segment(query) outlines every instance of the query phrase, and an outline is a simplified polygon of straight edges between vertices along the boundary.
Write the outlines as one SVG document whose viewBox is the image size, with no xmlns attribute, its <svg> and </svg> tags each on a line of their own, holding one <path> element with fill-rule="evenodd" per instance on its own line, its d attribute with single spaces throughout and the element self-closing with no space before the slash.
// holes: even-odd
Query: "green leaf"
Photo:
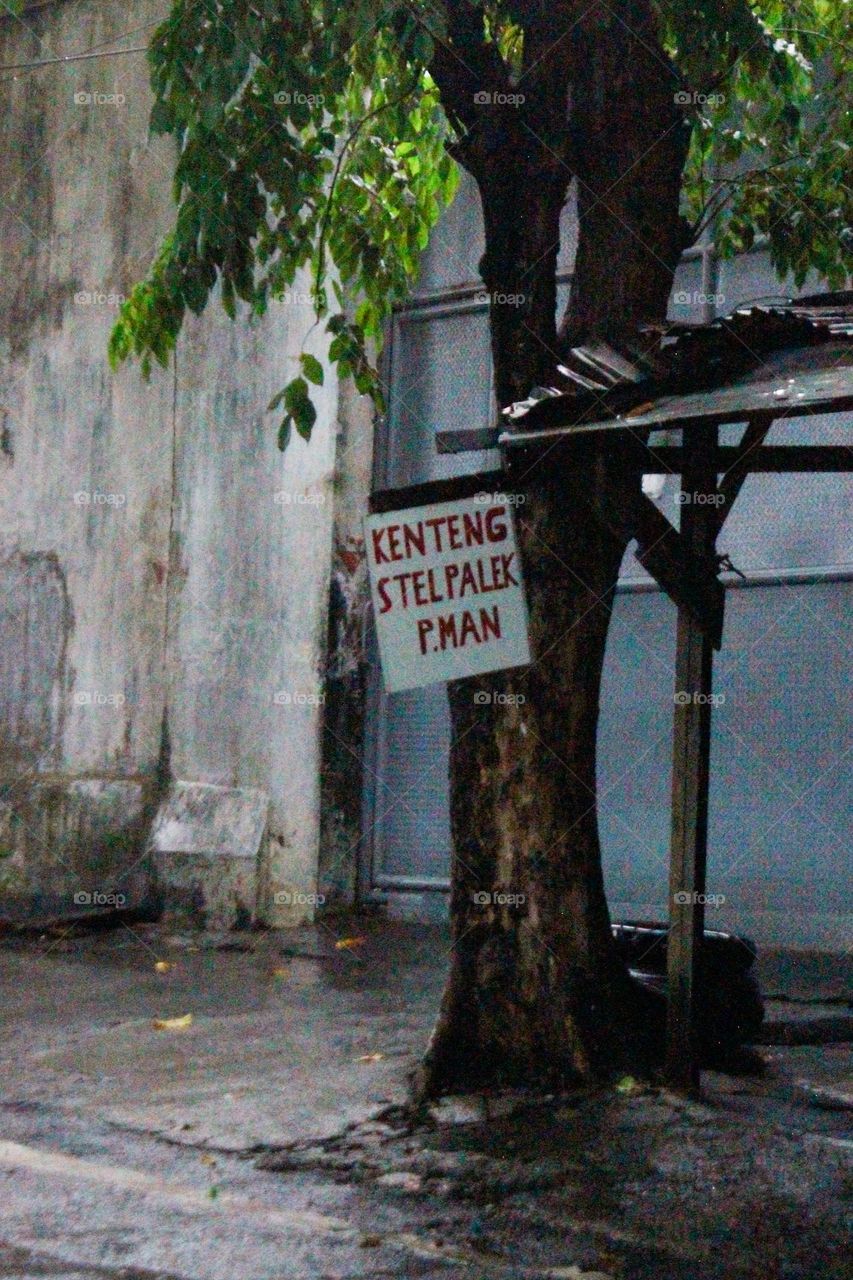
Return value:
<svg viewBox="0 0 853 1280">
<path fill-rule="evenodd" d="M 319 360 L 309 353 L 303 353 L 300 358 L 300 361 L 303 372 L 308 380 L 318 386 L 323 386 L 324 374 L 323 368 Z"/>
<path fill-rule="evenodd" d="M 151 112 L 149 126 L 152 134 L 158 135 L 170 132 L 174 125 L 174 116 L 172 108 L 168 102 L 159 99 L 155 101 Z"/>
<path fill-rule="evenodd" d="M 284 391 L 284 403 L 289 415 L 298 434 L 308 441 L 317 416 L 316 409 L 311 400 L 307 384 L 304 378 L 299 377 L 289 382 Z"/>
<path fill-rule="evenodd" d="M 428 66 L 433 57 L 434 49 L 434 41 L 427 31 L 419 27 L 412 43 L 412 51 L 413 57 L 419 61 L 423 66 Z"/>
<path fill-rule="evenodd" d="M 150 43 L 151 132 L 170 135 L 178 155 L 173 174 L 177 216 L 147 275 L 121 309 L 109 345 L 110 361 L 139 358 L 144 372 L 169 360 L 187 311 L 201 311 L 216 293 L 228 317 L 235 318 L 240 298 L 253 316 L 300 284 L 332 340 L 329 359 L 378 405 L 382 393 L 374 363 L 392 307 L 409 296 L 429 234 L 457 191 L 460 171 L 447 146 L 459 141 L 454 105 L 445 113 L 437 85 L 425 69 L 434 56 L 432 37 L 399 0 L 354 0 L 342 6 L 327 0 L 225 0 L 200 7 L 194 0 L 172 0 Z M 848 3 L 826 0 L 652 0 L 657 25 L 693 130 L 682 190 L 685 216 L 696 226 L 706 217 L 711 190 L 726 196 L 712 223 L 717 249 L 728 256 L 764 236 L 776 272 L 799 281 L 813 268 L 841 286 L 853 268 L 850 150 L 853 140 L 849 95 L 852 69 Z M 468 8 L 513 75 L 523 70 L 525 7 L 472 0 Z M 301 357 L 298 378 L 272 402 L 287 411 L 278 436 L 286 442 L 292 427 L 307 437 L 316 418 L 308 387 L 322 385 L 323 369 L 315 358 Z M 429 6 L 429 25 L 437 40 L 448 40 L 446 5 Z M 358 325 L 346 318 L 357 301 Z M 326 315 L 332 298 L 341 312 Z"/>
</svg>

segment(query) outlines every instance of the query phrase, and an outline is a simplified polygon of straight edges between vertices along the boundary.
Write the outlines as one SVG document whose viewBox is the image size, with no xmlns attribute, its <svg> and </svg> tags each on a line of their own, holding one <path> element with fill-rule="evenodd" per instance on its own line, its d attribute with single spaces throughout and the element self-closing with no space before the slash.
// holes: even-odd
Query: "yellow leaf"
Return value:
<svg viewBox="0 0 853 1280">
<path fill-rule="evenodd" d="M 385 1055 L 380 1052 L 374 1052 L 361 1055 L 355 1061 L 362 1062 L 374 1062 L 383 1060 Z"/>
<path fill-rule="evenodd" d="M 155 971 L 159 973 L 165 973 L 174 968 L 174 963 L 163 960 L 157 960 L 154 966 Z"/>
<path fill-rule="evenodd" d="M 182 1016 L 163 1019 L 153 1019 L 153 1026 L 155 1030 L 176 1030 L 185 1028 L 191 1025 L 193 1021 L 193 1015 L 189 1013 Z"/>
<path fill-rule="evenodd" d="M 271 976 L 278 978 L 283 978 L 288 976 L 288 970 L 283 967 L 279 967 L 281 968 L 276 968 L 271 971 Z"/>
<path fill-rule="evenodd" d="M 351 949 L 363 945 L 366 939 L 363 937 L 351 937 L 338 940 L 335 944 L 336 949 Z"/>
</svg>

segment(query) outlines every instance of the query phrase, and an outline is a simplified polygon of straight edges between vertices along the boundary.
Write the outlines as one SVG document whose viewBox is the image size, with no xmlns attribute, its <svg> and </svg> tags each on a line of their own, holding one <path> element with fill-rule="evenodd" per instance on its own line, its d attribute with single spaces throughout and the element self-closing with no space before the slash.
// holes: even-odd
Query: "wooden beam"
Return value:
<svg viewBox="0 0 853 1280">
<path fill-rule="evenodd" d="M 718 578 L 715 562 L 699 558 L 692 549 L 687 538 L 676 530 L 650 499 L 641 494 L 638 525 L 635 535 L 637 541 L 636 558 L 678 606 L 689 614 L 714 648 L 719 649 L 722 642 L 725 590 Z M 713 506 L 712 513 L 715 519 L 719 508 Z M 686 520 L 682 507 L 682 524 Z"/>
<path fill-rule="evenodd" d="M 853 471 L 853 446 L 837 445 L 765 445 L 751 449 L 748 471 L 759 473 L 840 473 Z M 439 433 L 436 438 L 438 454 L 449 455 L 485 450 L 497 447 L 500 432 L 496 428 Z M 683 466 L 683 448 L 679 445 L 645 446 L 647 468 L 650 473 L 681 473 Z M 743 452 L 742 445 L 718 447 L 716 457 L 716 470 L 723 474 L 739 463 Z M 542 442 L 549 452 L 573 440 L 572 433 L 556 438 L 551 433 Z M 773 419 L 765 418 L 754 420 L 765 436 Z M 588 433 L 575 432 L 575 439 L 588 438 Z M 528 440 L 526 447 L 531 450 L 536 445 Z"/>
<path fill-rule="evenodd" d="M 719 648 L 722 636 L 725 589 L 718 579 L 714 562 L 709 563 L 695 555 L 685 539 L 648 497 L 640 492 L 640 476 L 637 472 L 634 492 L 617 492 L 605 483 L 592 486 L 583 501 L 588 510 L 618 537 L 636 539 L 638 560 L 679 607 L 687 610 L 714 647 Z"/>
<path fill-rule="evenodd" d="M 440 432 L 436 436 L 436 450 L 439 455 L 450 455 L 462 453 L 489 450 L 497 447 L 500 430 L 496 428 L 482 428 Z"/>
<path fill-rule="evenodd" d="M 737 447 L 738 457 L 725 473 L 717 488 L 722 501 L 715 509 L 715 531 L 719 534 L 751 468 L 752 459 L 762 445 L 773 422 L 754 421 L 748 423 Z M 719 464 L 715 462 L 715 473 Z"/>
<path fill-rule="evenodd" d="M 853 446 L 803 445 L 764 445 L 751 451 L 748 471 L 759 473 L 843 473 L 853 471 Z M 501 433 L 496 427 L 477 430 L 441 432 L 436 437 L 437 454 L 453 455 L 496 448 Z M 646 445 L 648 473 L 681 473 L 683 466 L 683 450 L 681 445 Z M 743 451 L 740 445 L 717 447 L 716 466 L 718 474 L 728 471 L 740 461 Z M 556 441 L 551 434 L 546 440 L 548 452 L 573 439 L 570 433 Z M 765 435 L 772 421 L 766 418 L 757 421 Z M 532 441 L 526 447 L 533 448 Z"/>
<path fill-rule="evenodd" d="M 853 471 L 853 448 L 846 446 L 764 445 L 750 450 L 748 461 L 748 472 L 753 473 L 841 473 Z M 660 445 L 647 447 L 648 469 L 651 473 L 681 473 L 683 465 L 683 451 L 681 446 Z M 742 445 L 719 447 L 716 452 L 715 466 L 718 474 L 726 473 L 739 462 L 743 453 Z"/>
<path fill-rule="evenodd" d="M 514 487 L 505 472 L 498 470 L 436 480 L 416 485 L 376 491 L 369 498 L 369 509 L 372 514 L 378 514 L 441 502 L 458 500 L 484 493 L 511 493 Z"/>
<path fill-rule="evenodd" d="M 696 991 L 704 933 L 713 649 L 710 638 L 687 608 L 678 609 L 673 746 L 669 926 L 667 953 L 668 996 L 666 1072 L 669 1083 L 678 1090 L 693 1091 L 700 1082 L 695 1029 Z M 686 446 L 682 491 L 713 496 L 716 491 L 716 474 L 713 463 L 717 432 L 716 428 L 692 435 Z M 690 552 L 712 572 L 715 564 L 716 508 L 712 503 L 693 502 L 682 507 L 682 536 Z"/>
</svg>

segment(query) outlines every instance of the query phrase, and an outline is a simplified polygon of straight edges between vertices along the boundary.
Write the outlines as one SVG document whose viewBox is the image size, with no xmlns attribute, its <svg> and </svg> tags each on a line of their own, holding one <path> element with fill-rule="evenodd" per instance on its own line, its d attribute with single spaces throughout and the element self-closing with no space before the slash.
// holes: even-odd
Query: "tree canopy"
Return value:
<svg viewBox="0 0 853 1280">
<path fill-rule="evenodd" d="M 329 359 L 363 391 L 382 401 L 373 360 L 390 308 L 409 293 L 431 230 L 457 189 L 459 163 L 470 165 L 471 142 L 479 133 L 491 145 L 499 119 L 508 111 L 573 174 L 576 149 L 595 144 L 572 129 L 572 83 L 585 69 L 554 58 L 574 26 L 619 22 L 618 6 L 543 0 L 177 0 L 151 42 L 152 133 L 172 135 L 177 146 L 174 188 L 177 216 L 147 275 L 124 303 L 110 342 L 111 359 L 141 356 L 144 370 L 169 359 L 187 310 L 199 314 L 215 288 L 230 317 L 241 302 L 254 317 L 292 288 L 301 268 L 309 269 L 314 309 L 331 337 Z M 691 136 L 682 189 L 682 212 L 695 239 L 709 224 L 721 254 L 732 255 L 764 236 L 776 271 L 800 284 L 812 268 L 835 286 L 847 278 L 853 259 L 850 86 L 853 57 L 849 0 L 659 0 L 652 6 L 661 49 L 660 76 L 669 80 Z M 323 366 L 307 352 L 296 375 L 269 406 L 283 411 L 278 442 L 284 448 L 292 427 L 307 439 L 315 418 L 309 386 L 323 382 Z M 565 132 L 541 108 L 556 84 Z"/>
</svg>

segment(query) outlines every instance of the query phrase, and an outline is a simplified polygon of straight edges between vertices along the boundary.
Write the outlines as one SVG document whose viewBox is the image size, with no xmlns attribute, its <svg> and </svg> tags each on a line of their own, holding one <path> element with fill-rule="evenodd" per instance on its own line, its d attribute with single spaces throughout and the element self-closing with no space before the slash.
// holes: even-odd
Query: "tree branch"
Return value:
<svg viewBox="0 0 853 1280">
<path fill-rule="evenodd" d="M 323 212 L 315 258 L 315 282 L 314 287 L 315 299 L 319 300 L 325 276 L 325 249 L 333 203 L 340 174 L 349 149 L 364 127 L 368 123 L 384 111 L 401 103 L 413 95 L 418 85 L 414 84 L 409 90 L 393 99 L 387 100 L 368 112 L 358 121 L 344 140 L 339 151 Z"/>
<path fill-rule="evenodd" d="M 501 92 L 509 89 L 509 72 L 495 44 L 486 39 L 482 10 L 474 7 L 465 0 L 444 0 L 444 9 L 447 22 L 447 39 L 438 33 L 411 0 L 402 0 L 413 20 L 433 39 L 434 53 L 428 69 L 439 89 L 444 109 L 449 119 L 455 119 L 467 129 L 474 128 L 478 120 L 476 94 L 483 92 Z"/>
<path fill-rule="evenodd" d="M 698 239 L 730 201 L 736 188 L 754 177 L 769 173 L 783 166 L 806 158 L 803 154 L 798 153 L 782 160 L 748 170 L 744 173 L 732 178 L 716 178 L 716 186 L 728 188 L 723 195 L 718 189 L 703 205 L 691 228 L 694 235 L 694 239 Z"/>
</svg>

